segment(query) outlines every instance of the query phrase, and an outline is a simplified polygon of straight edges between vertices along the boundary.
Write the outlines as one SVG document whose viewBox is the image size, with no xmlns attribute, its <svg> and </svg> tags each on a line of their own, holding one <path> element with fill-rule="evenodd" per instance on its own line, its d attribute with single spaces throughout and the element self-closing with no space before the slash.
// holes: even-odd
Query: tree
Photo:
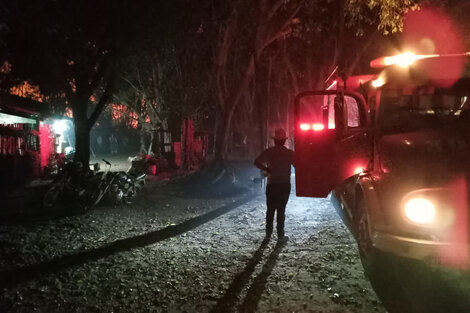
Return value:
<svg viewBox="0 0 470 313">
<path fill-rule="evenodd" d="M 228 157 L 231 134 L 234 129 L 247 130 L 256 121 L 261 121 L 290 101 L 296 91 L 320 84 L 335 65 L 341 63 L 351 72 L 360 65 L 360 55 L 367 51 L 377 33 L 399 31 L 402 14 L 415 4 L 410 0 L 310 0 L 237 0 L 228 2 L 203 0 L 194 1 L 186 0 L 158 3 L 148 0 L 110 0 L 61 2 L 42 0 L 29 4 L 12 0 L 6 0 L 0 14 L 6 22 L 0 24 L 0 44 L 7 48 L 0 51 L 0 63 L 7 59 L 11 66 L 11 72 L 0 71 L 0 84 L 6 90 L 25 81 L 38 86 L 49 102 L 60 102 L 72 108 L 77 136 L 77 159 L 87 164 L 89 157 L 89 133 L 99 115 L 108 102 L 120 99 L 127 104 L 141 106 L 144 97 L 146 110 L 141 117 L 148 116 L 157 123 L 190 117 L 202 112 L 207 116 L 210 108 L 215 108 L 215 159 L 221 162 Z M 253 132 L 261 134 L 259 141 L 263 145 L 267 126 L 261 125 Z"/>
<path fill-rule="evenodd" d="M 145 42 L 140 45 L 140 50 L 119 67 L 118 78 L 118 87 L 113 95 L 115 101 L 125 105 L 136 114 L 143 134 L 150 134 L 151 142 L 157 128 L 181 130 L 181 120 L 189 118 L 195 120 L 198 125 L 204 120 L 203 116 L 210 110 L 209 97 L 209 91 L 207 84 L 210 56 L 210 46 L 207 42 L 208 37 L 202 25 L 208 10 L 202 2 L 182 0 L 173 3 L 173 7 L 167 8 L 158 14 L 158 19 L 153 16 L 146 21 L 146 25 L 151 27 L 153 31 L 148 33 L 158 36 L 160 45 L 154 45 Z M 143 140 L 140 148 L 145 149 Z"/>
<path fill-rule="evenodd" d="M 299 1 L 288 1 L 280 0 L 276 1 L 260 0 L 255 2 L 239 0 L 215 8 L 213 17 L 217 30 L 214 50 L 213 83 L 216 106 L 215 157 L 217 162 L 221 162 L 227 158 L 233 116 L 242 102 L 251 100 L 250 87 L 253 82 L 257 62 L 265 49 L 274 42 L 283 37 L 289 32 L 293 17 L 301 8 Z M 220 20 L 221 16 L 226 18 Z"/>
<path fill-rule="evenodd" d="M 167 73 L 172 72 L 172 62 L 161 61 L 156 53 L 149 53 L 145 54 L 141 53 L 138 57 L 131 58 L 133 62 L 129 62 L 121 69 L 119 78 L 120 88 L 113 94 L 113 98 L 119 103 L 125 105 L 126 110 L 130 110 L 133 114 L 127 116 L 131 118 L 136 118 L 141 130 L 141 145 L 140 150 L 148 153 L 152 153 L 152 145 L 155 135 L 155 131 L 158 127 L 168 130 L 168 114 L 164 94 L 165 88 L 172 81 Z M 150 145 L 147 150 L 145 139 L 146 135 L 150 135 Z M 177 89 L 173 88 L 174 93 Z"/>
<path fill-rule="evenodd" d="M 319 85 L 337 64 L 343 64 L 352 71 L 357 65 L 360 53 L 365 51 L 372 41 L 372 35 L 378 31 L 393 32 L 400 30 L 402 14 L 415 4 L 410 1 L 377 1 L 373 0 L 353 1 L 348 0 L 310 1 L 260 0 L 253 2 L 240 0 L 215 7 L 213 18 L 216 38 L 214 47 L 213 84 L 217 113 L 215 153 L 216 160 L 223 160 L 227 157 L 231 131 L 239 121 L 233 121 L 234 116 L 242 116 L 244 112 L 239 112 L 240 108 L 253 112 L 253 106 L 257 105 L 265 108 L 259 109 L 259 116 L 267 118 L 267 99 L 270 95 L 260 94 L 260 90 L 269 90 L 275 93 L 280 93 L 269 87 L 271 83 L 279 82 L 277 75 L 289 74 L 292 90 L 283 92 L 286 96 L 273 95 L 278 99 L 292 99 L 292 91 L 297 91 L 304 86 Z M 312 64 L 321 68 L 312 76 Z M 264 126 L 260 125 L 259 133 L 265 132 Z M 299 48 L 302 53 L 295 53 L 294 48 Z M 289 42 L 287 49 L 281 42 Z M 300 59 L 293 56 L 300 54 Z M 262 78 L 258 75 L 269 75 Z M 357 49 L 361 44 L 363 49 Z"/>
<path fill-rule="evenodd" d="M 115 2 L 99 1 L 91 3 L 84 1 L 63 2 L 39 1 L 32 5 L 11 5 L 6 23 L 8 30 L 4 36 L 8 53 L 5 57 L 11 65 L 12 69 L 8 79 L 3 84 L 4 88 L 23 80 L 39 86 L 42 93 L 46 96 L 48 101 L 71 107 L 74 119 L 76 139 L 76 150 L 75 161 L 80 161 L 87 165 L 89 161 L 89 132 L 108 101 L 112 88 L 114 58 L 116 57 L 116 34 L 119 17 Z"/>
</svg>

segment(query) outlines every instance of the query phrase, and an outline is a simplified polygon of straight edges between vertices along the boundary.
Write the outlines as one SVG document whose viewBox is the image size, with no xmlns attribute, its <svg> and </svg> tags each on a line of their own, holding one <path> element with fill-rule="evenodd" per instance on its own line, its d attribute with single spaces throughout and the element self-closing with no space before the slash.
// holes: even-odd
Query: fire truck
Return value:
<svg viewBox="0 0 470 313">
<path fill-rule="evenodd" d="M 295 140 L 296 194 L 303 197 L 329 197 L 342 219 L 357 241 L 359 252 L 366 274 L 371 272 L 378 252 L 413 260 L 436 262 L 448 266 L 467 267 L 469 263 L 469 238 L 468 181 L 470 170 L 470 74 L 467 78 L 467 64 L 470 59 L 470 53 L 447 55 L 418 55 L 406 53 L 401 55 L 380 58 L 371 62 L 371 66 L 379 69 L 377 74 L 334 79 L 326 90 L 302 92 L 295 99 Z"/>
</svg>

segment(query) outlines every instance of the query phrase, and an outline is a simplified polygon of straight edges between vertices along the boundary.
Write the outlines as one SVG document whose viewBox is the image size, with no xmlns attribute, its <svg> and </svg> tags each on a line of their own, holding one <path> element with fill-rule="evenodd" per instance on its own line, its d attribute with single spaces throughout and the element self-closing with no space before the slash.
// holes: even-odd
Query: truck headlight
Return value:
<svg viewBox="0 0 470 313">
<path fill-rule="evenodd" d="M 419 224 L 428 224 L 433 223 L 436 215 L 436 210 L 434 205 L 431 201 L 424 198 L 413 198 L 408 200 L 407 200 L 404 206 L 405 214 L 408 219 L 413 222 Z"/>
</svg>

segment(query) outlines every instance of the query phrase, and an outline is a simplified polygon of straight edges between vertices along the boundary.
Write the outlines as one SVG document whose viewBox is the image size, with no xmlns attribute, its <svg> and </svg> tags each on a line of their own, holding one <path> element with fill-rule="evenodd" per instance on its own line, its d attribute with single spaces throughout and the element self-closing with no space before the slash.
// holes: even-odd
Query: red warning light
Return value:
<svg viewBox="0 0 470 313">
<path fill-rule="evenodd" d="M 312 129 L 315 131 L 320 131 L 324 130 L 325 126 L 323 124 L 319 124 L 319 123 L 317 124 L 312 124 Z"/>
<path fill-rule="evenodd" d="M 361 166 L 357 166 L 354 170 L 354 175 L 356 175 L 361 173 L 365 171 L 365 169 Z"/>
<path fill-rule="evenodd" d="M 301 125 L 300 123 L 300 129 L 303 131 L 307 131 L 311 130 L 316 131 L 321 131 L 325 129 L 325 128 L 324 124 L 318 123 L 314 123 L 310 124 L 306 123 L 302 123 Z"/>
<path fill-rule="evenodd" d="M 303 131 L 307 131 L 311 130 L 316 131 L 321 131 L 325 129 L 325 128 L 324 124 L 318 123 L 314 123 L 310 124 L 306 123 L 302 123 L 301 125 L 300 123 L 300 129 Z"/>
</svg>

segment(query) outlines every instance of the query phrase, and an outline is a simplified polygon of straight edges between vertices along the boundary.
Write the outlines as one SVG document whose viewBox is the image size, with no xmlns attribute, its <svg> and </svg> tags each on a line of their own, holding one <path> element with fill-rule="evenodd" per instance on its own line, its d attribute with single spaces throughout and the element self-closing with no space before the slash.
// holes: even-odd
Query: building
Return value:
<svg viewBox="0 0 470 313">
<path fill-rule="evenodd" d="M 15 186 L 27 183 L 42 176 L 44 168 L 48 163 L 49 157 L 54 151 L 55 140 L 50 126 L 40 121 L 48 115 L 48 104 L 8 94 L 0 94 L 0 188 L 5 188 L 8 186 Z"/>
</svg>

